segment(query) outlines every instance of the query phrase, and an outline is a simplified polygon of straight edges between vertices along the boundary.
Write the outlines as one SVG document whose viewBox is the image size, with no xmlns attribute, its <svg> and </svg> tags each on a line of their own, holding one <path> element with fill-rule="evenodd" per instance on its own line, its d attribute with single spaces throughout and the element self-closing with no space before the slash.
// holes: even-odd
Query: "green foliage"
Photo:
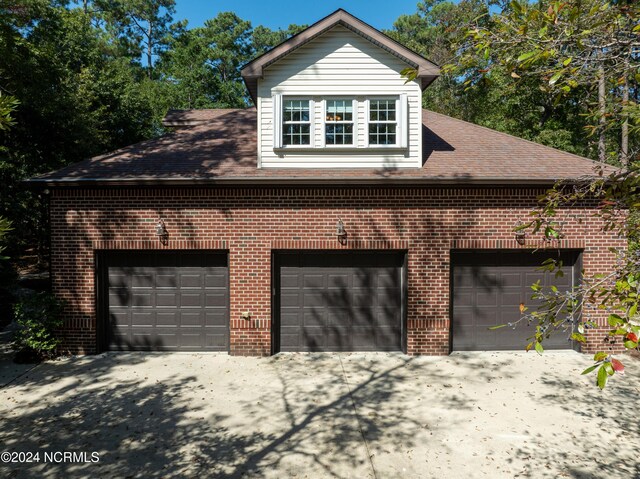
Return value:
<svg viewBox="0 0 640 479">
<path fill-rule="evenodd" d="M 0 91 L 0 130 L 7 130 L 15 123 L 13 118 L 11 114 L 18 104 L 18 101 L 14 98 L 10 96 L 4 95 Z"/>
<path fill-rule="evenodd" d="M 532 285 L 533 294 L 532 298 L 541 304 L 540 308 L 523 316 L 527 321 L 535 321 L 544 335 L 536 338 L 539 342 L 557 331 L 572 331 L 571 339 L 585 343 L 585 330 L 597 326 L 594 315 L 603 311 L 609 312 L 607 319 L 610 341 L 621 343 L 627 350 L 637 350 L 639 345 L 640 319 L 638 313 L 640 297 L 640 251 L 636 248 L 611 250 L 617 258 L 613 268 L 605 274 L 589 276 L 584 275 L 578 286 L 568 292 L 561 292 L 556 288 L 542 288 L 539 283 Z M 529 235 L 541 234 L 545 241 L 554 242 L 562 236 L 561 225 L 568 220 L 567 207 L 597 201 L 596 217 L 601 221 L 603 231 L 622 237 L 633 238 L 638 229 L 637 216 L 626 213 L 640 205 L 640 177 L 637 166 L 624 170 L 619 170 L 608 176 L 602 175 L 580 181 L 558 183 L 543 196 L 539 208 L 531 212 L 530 221 L 522 225 Z M 601 389 L 605 387 L 609 377 L 624 371 L 624 364 L 609 352 L 598 352 L 594 357 L 595 364 L 582 373 L 587 374 L 597 370 L 596 383 Z M 550 259 L 542 265 L 542 269 L 556 275 L 562 267 L 562 262 Z"/>
<path fill-rule="evenodd" d="M 12 231 L 11 222 L 6 218 L 0 216 L 0 261 L 7 260 L 8 258 L 1 255 L 6 248 L 7 241 L 7 237 L 10 231 Z"/>
<path fill-rule="evenodd" d="M 48 293 L 36 293 L 20 300 L 14 307 L 14 315 L 18 328 L 14 336 L 13 349 L 19 352 L 25 352 L 34 354 L 40 358 L 47 358 L 55 354 L 55 350 L 60 344 L 60 339 L 56 336 L 56 332 L 63 324 L 62 315 L 63 305 L 56 297 Z"/>
<path fill-rule="evenodd" d="M 584 133 L 593 136 L 597 133 L 598 155 L 592 147 L 592 157 L 602 160 L 627 162 L 640 147 L 640 107 L 637 102 L 638 83 L 640 70 L 640 53 L 638 49 L 638 35 L 633 30 L 640 21 L 640 5 L 636 2 L 611 2 L 604 0 L 561 0 L 531 3 L 523 0 L 513 0 L 500 13 L 493 16 L 490 25 L 475 24 L 468 30 L 468 42 L 461 45 L 460 64 L 467 68 L 477 67 L 479 57 L 486 57 L 488 61 L 482 72 L 485 76 L 495 69 L 507 72 L 517 85 L 533 78 L 538 82 L 539 90 L 551 99 L 553 107 L 560 108 L 571 104 L 580 106 L 582 115 L 578 120 Z M 631 150 L 622 146 L 630 141 Z"/>
</svg>

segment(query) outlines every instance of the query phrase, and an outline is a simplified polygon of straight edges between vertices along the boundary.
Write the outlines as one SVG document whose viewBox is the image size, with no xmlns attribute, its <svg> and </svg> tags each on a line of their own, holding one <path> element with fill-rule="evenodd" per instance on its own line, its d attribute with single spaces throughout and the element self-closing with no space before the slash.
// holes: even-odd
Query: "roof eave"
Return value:
<svg viewBox="0 0 640 479">
<path fill-rule="evenodd" d="M 437 65 L 342 9 L 339 9 L 306 29 L 281 43 L 267 52 L 251 61 L 241 69 L 241 74 L 252 98 L 255 102 L 257 95 L 257 80 L 262 78 L 264 69 L 288 54 L 313 40 L 335 26 L 341 25 L 366 38 L 383 49 L 400 58 L 411 66 L 418 69 L 418 77 L 423 90 L 439 76 L 440 70 Z"/>
<path fill-rule="evenodd" d="M 67 178 L 52 179 L 44 178 L 35 178 L 23 181 L 24 186 L 35 189 L 69 187 L 78 188 L 132 186 L 160 187 L 221 186 L 294 185 L 335 186 L 362 185 L 399 185 L 468 186 L 511 186 L 515 185 L 530 186 L 549 186 L 555 184 L 560 178 L 481 178 L 437 177 L 409 178 L 405 177 L 355 178 L 350 177 L 334 178 L 300 177 L 233 177 L 229 178 L 219 177 L 217 178 L 195 178 L 169 179 L 147 178 L 121 178 L 117 179 L 89 178 L 85 179 Z M 568 182 L 580 180 L 567 178 L 563 180 Z"/>
</svg>

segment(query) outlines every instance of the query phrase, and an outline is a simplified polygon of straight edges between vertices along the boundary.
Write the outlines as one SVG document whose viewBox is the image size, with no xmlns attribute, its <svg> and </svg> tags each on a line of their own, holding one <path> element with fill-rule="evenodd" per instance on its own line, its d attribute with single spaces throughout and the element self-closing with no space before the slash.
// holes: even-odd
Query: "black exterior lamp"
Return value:
<svg viewBox="0 0 640 479">
<path fill-rule="evenodd" d="M 156 234 L 163 245 L 167 244 L 169 235 L 164 222 L 162 218 L 159 218 L 156 223 L 155 230 Z"/>
<path fill-rule="evenodd" d="M 526 232 L 524 228 L 523 229 L 523 224 L 521 220 L 518 220 L 518 221 L 515 227 L 515 238 L 516 242 L 520 245 L 524 245 L 526 241 Z"/>
<path fill-rule="evenodd" d="M 347 233 L 343 222 L 339 217 L 336 226 L 336 233 L 335 233 L 340 243 L 343 244 L 345 243 L 347 238 Z"/>
</svg>

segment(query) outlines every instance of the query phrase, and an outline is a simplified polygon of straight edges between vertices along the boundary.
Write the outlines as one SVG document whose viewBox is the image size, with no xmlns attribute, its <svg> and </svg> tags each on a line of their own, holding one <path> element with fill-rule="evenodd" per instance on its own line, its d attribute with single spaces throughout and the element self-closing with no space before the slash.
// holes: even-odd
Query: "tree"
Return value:
<svg viewBox="0 0 640 479">
<path fill-rule="evenodd" d="M 185 28 L 187 22 L 172 23 L 175 12 L 175 0 L 120 0 L 116 2 L 103 2 L 103 9 L 107 23 L 113 27 L 122 41 L 136 49 L 145 56 L 149 79 L 153 78 L 154 57 L 158 55 L 165 50 L 170 40 L 171 36 Z"/>
<path fill-rule="evenodd" d="M 521 0 L 513 0 L 502 14 L 494 16 L 491 28 L 477 24 L 468 32 L 471 41 L 463 51 L 461 63 L 472 64 L 480 53 L 491 59 L 487 66 L 488 71 L 494 68 L 506 68 L 515 82 L 525 76 L 542 80 L 541 87 L 555 98 L 556 105 L 570 100 L 580 102 L 586 109 L 589 133 L 597 135 L 599 161 L 616 160 L 626 164 L 640 146 L 637 141 L 629 142 L 630 137 L 640 133 L 640 109 L 637 102 L 639 74 L 638 65 L 640 58 L 640 7 L 637 2 L 596 0 L 560 0 L 530 4 Z M 629 100 L 630 91 L 635 98 L 635 103 Z M 580 91 L 582 95 L 575 97 L 575 91 Z"/>
<path fill-rule="evenodd" d="M 259 56 L 268 51 L 274 47 L 307 28 L 307 25 L 290 24 L 286 30 L 279 29 L 277 30 L 273 30 L 263 26 L 258 26 L 253 29 L 252 34 L 252 56 Z"/>
<path fill-rule="evenodd" d="M 571 100 L 582 103 L 588 113 L 586 131 L 597 136 L 598 158 L 619 164 L 623 167 L 611 175 L 590 176 L 578 181 L 560 182 L 547 193 L 529 220 L 518 228 L 534 234 L 541 232 L 547 240 L 560 238 L 565 207 L 588 201 L 598 200 L 597 216 L 601 219 L 603 231 L 614 231 L 629 241 L 629 249 L 617 251 L 618 263 L 608 274 L 582 278 L 580 285 L 572 291 L 545 290 L 537 284 L 533 285 L 534 298 L 543 302 L 538 310 L 524 313 L 522 320 L 535 321 L 538 329 L 529 346 L 542 352 L 544 339 L 558 330 L 572 329 L 573 340 L 585 342 L 585 330 L 596 325 L 590 316 L 594 309 L 607 311 L 611 338 L 619 337 L 626 349 L 638 349 L 640 332 L 638 305 L 640 294 L 640 251 L 638 243 L 640 195 L 639 156 L 640 111 L 637 101 L 640 75 L 640 5 L 636 2 L 608 2 L 604 0 L 567 0 L 533 4 L 514 0 L 504 12 L 496 16 L 492 29 L 477 26 L 469 31 L 470 42 L 462 59 L 463 63 L 475 60 L 479 52 L 491 59 L 488 68 L 503 67 L 509 71 L 514 83 L 530 78 L 541 80 L 544 88 L 560 105 L 577 90 L 585 95 Z M 603 389 L 609 377 L 624 370 L 622 362 L 609 352 L 601 351 L 594 355 L 595 364 L 582 373 L 587 374 L 597 370 L 596 383 Z M 550 258 L 542 267 L 555 275 L 562 265 Z M 582 315 L 573 324 L 570 318 L 577 312 Z"/>
<path fill-rule="evenodd" d="M 518 84 L 514 82 L 509 70 L 481 52 L 471 48 L 467 33 L 470 28 L 483 28 L 491 32 L 497 13 L 490 13 L 488 6 L 492 5 L 491 12 L 501 12 L 502 6 L 477 0 L 463 0 L 457 3 L 443 0 L 426 0 L 418 4 L 417 13 L 399 17 L 389 35 L 442 66 L 441 77 L 424 92 L 423 106 L 429 109 L 570 152 L 586 155 L 591 153 L 588 147 L 584 145 L 582 127 L 585 122 L 581 114 L 585 113 L 580 103 L 569 101 L 554 105 L 554 96 L 541 89 L 542 80 L 532 77 L 524 79 Z M 459 61 L 464 53 L 465 62 Z"/>
</svg>

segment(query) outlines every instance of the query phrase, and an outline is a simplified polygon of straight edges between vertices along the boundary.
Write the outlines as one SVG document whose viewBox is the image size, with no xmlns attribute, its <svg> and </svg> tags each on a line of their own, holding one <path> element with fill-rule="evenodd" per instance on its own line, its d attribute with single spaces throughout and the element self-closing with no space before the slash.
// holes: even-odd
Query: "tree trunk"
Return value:
<svg viewBox="0 0 640 479">
<path fill-rule="evenodd" d="M 624 120 L 622 125 L 621 138 L 621 160 L 624 165 L 628 167 L 629 159 L 629 131 L 628 114 L 623 113 Z M 627 107 L 629 103 L 629 84 L 628 80 L 629 66 L 629 57 L 625 61 L 624 78 L 622 102 L 623 109 Z"/>
<path fill-rule="evenodd" d="M 152 79 L 152 72 L 153 68 L 152 61 L 152 51 L 153 43 L 152 39 L 153 29 L 152 21 L 148 21 L 148 29 L 147 34 L 148 38 L 147 45 L 147 53 L 148 69 L 148 73 L 149 79 Z"/>
<path fill-rule="evenodd" d="M 604 162 L 606 159 L 606 144 L 605 140 L 606 114 L 606 86 L 604 65 L 601 63 L 599 67 L 598 80 L 598 93 L 599 115 L 599 130 L 598 153 L 598 157 L 599 161 Z"/>
</svg>

